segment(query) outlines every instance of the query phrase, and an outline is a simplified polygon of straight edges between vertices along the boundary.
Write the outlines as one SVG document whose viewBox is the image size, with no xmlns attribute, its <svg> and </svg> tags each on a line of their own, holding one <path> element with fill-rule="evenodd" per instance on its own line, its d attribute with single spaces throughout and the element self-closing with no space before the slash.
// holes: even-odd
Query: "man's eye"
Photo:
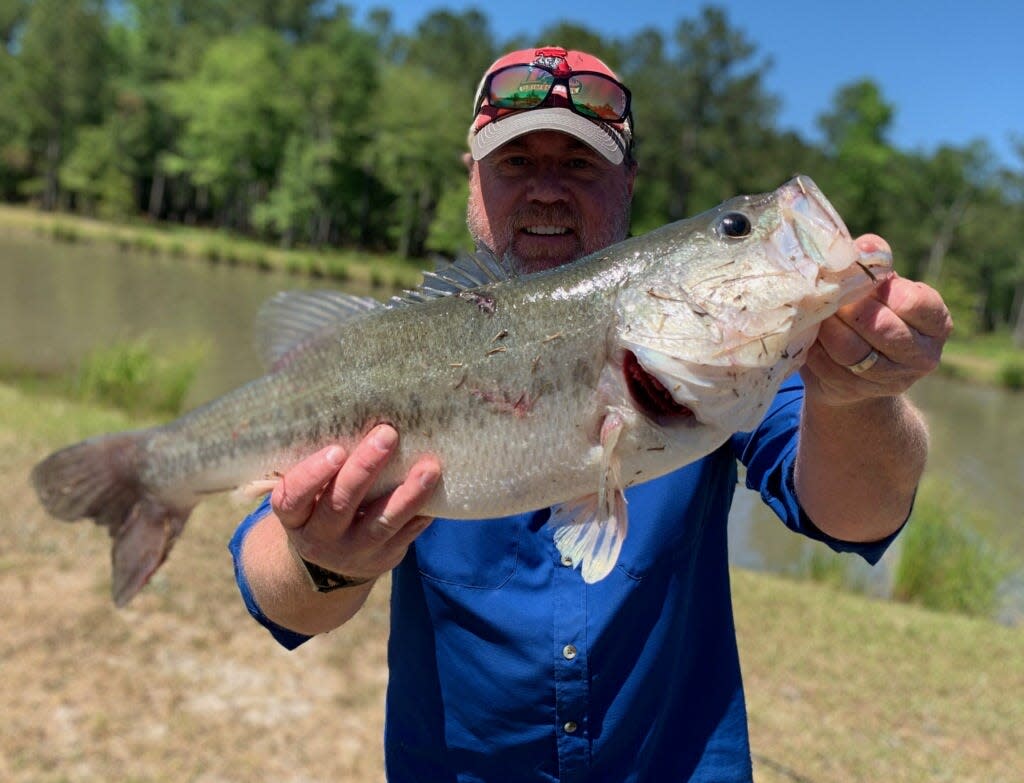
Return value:
<svg viewBox="0 0 1024 783">
<path fill-rule="evenodd" d="M 577 169 L 582 169 L 589 168 L 591 164 L 590 160 L 586 158 L 573 158 L 569 160 L 568 165 L 570 168 Z"/>
<path fill-rule="evenodd" d="M 509 166 L 518 167 L 525 166 L 529 160 L 524 156 L 518 155 L 520 156 L 510 156 L 504 159 L 504 163 Z"/>
</svg>

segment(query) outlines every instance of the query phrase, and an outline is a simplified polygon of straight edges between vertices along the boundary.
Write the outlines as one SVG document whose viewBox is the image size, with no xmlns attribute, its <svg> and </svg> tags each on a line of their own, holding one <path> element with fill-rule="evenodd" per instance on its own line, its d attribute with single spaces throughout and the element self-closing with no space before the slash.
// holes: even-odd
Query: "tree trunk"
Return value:
<svg viewBox="0 0 1024 783">
<path fill-rule="evenodd" d="M 939 231 L 932 244 L 925 272 L 925 281 L 933 285 L 937 283 L 941 274 L 944 259 L 955 236 L 956 231 L 962 220 L 969 204 L 969 196 L 965 188 L 956 198 L 947 210 Z"/>
<path fill-rule="evenodd" d="M 1024 279 L 1017 283 L 1014 296 L 1016 311 L 1016 321 L 1013 336 L 1014 344 L 1019 348 L 1024 348 Z"/>
<path fill-rule="evenodd" d="M 46 211 L 52 211 L 56 209 L 58 203 L 59 189 L 58 173 L 61 154 L 61 146 L 59 131 L 54 131 L 48 141 L 46 151 L 46 163 L 45 182 L 42 201 L 42 208 Z"/>
<path fill-rule="evenodd" d="M 148 209 L 148 213 L 151 218 L 155 220 L 159 219 L 163 209 L 163 204 L 166 182 L 165 175 L 161 172 L 156 172 L 153 179 L 150 190 Z"/>
</svg>

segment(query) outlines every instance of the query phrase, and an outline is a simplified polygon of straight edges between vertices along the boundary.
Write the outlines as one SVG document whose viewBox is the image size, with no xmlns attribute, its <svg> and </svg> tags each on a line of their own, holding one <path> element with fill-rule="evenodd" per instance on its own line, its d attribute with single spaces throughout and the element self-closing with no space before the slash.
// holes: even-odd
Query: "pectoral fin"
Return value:
<svg viewBox="0 0 1024 783">
<path fill-rule="evenodd" d="M 608 575 L 618 560 L 628 527 L 627 509 L 619 475 L 619 462 L 614 453 L 614 448 L 623 427 L 623 420 L 613 412 L 605 420 L 601 433 L 602 454 L 600 479 L 597 493 L 555 506 L 548 524 L 554 529 L 554 541 L 561 555 L 580 567 L 584 581 L 590 584 L 599 581 Z"/>
</svg>

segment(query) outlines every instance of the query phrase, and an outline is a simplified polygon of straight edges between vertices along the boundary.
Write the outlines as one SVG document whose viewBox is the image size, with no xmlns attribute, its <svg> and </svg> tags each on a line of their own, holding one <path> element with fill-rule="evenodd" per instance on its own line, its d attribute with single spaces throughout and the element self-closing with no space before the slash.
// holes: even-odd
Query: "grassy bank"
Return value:
<svg viewBox="0 0 1024 783">
<path fill-rule="evenodd" d="M 225 543 L 243 510 L 218 497 L 200 507 L 164 569 L 128 609 L 116 611 L 109 602 L 108 537 L 90 525 L 66 525 L 49 519 L 37 505 L 26 480 L 32 464 L 49 449 L 95 432 L 140 425 L 140 421 L 109 409 L 33 395 L 0 384 L 0 467 L 14 481 L 0 518 L 0 648 L 6 686 L 0 699 L 6 725 L 0 741 L 0 779 L 15 782 L 59 781 L 308 780 L 362 781 L 382 779 L 381 737 L 387 615 L 386 590 L 378 588 L 352 626 L 285 654 L 250 620 L 235 592 Z M 1024 761 L 1024 631 L 986 621 L 869 600 L 824 586 L 735 570 L 734 594 L 758 783 L 861 781 L 1017 781 Z"/>
<path fill-rule="evenodd" d="M 46 213 L 24 207 L 0 205 L 0 232 L 33 236 L 66 243 L 104 243 L 122 251 L 161 254 L 171 257 L 197 259 L 210 263 L 282 271 L 292 274 L 340 281 L 351 280 L 382 287 L 411 287 L 419 283 L 422 263 L 403 259 L 395 255 L 336 250 L 284 249 L 221 231 L 180 226 L 155 226 L 143 222 L 115 223 L 90 219 L 75 215 Z"/>
<path fill-rule="evenodd" d="M 978 336 L 967 339 L 954 338 L 948 342 L 944 349 L 940 371 L 946 376 L 971 382 L 999 386 L 1014 390 L 1024 390 L 1024 350 L 1015 346 L 1009 333 L 1001 332 L 994 334 Z"/>
</svg>

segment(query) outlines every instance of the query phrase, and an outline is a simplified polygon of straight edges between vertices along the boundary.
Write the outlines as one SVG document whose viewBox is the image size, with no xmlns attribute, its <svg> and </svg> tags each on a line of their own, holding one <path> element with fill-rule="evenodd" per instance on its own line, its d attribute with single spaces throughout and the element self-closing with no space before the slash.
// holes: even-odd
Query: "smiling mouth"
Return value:
<svg viewBox="0 0 1024 783">
<path fill-rule="evenodd" d="M 551 226 L 540 225 L 536 226 L 527 226 L 522 229 L 523 233 L 538 236 L 559 236 L 571 233 L 571 229 L 563 226 Z"/>
</svg>

